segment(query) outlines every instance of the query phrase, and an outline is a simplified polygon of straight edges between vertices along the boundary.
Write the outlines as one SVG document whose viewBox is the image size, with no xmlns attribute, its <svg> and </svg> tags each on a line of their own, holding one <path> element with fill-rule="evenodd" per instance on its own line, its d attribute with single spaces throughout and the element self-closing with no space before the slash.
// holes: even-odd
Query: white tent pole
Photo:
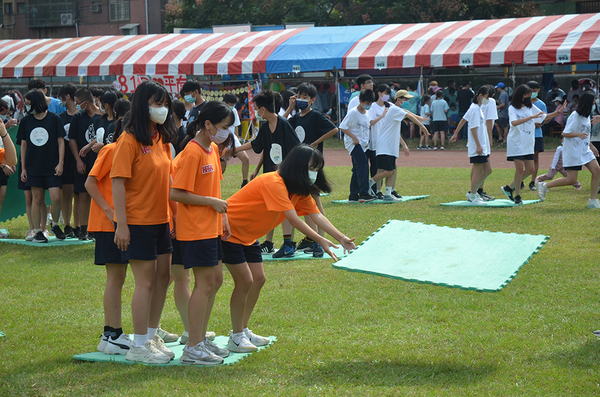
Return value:
<svg viewBox="0 0 600 397">
<path fill-rule="evenodd" d="M 337 124 L 339 127 L 340 123 L 340 113 L 341 115 L 340 108 L 341 106 L 339 84 L 339 74 L 338 70 L 334 67 L 335 77 L 335 81 L 337 108 Z M 341 131 L 338 131 L 338 137 L 342 138 L 341 137 Z"/>
</svg>

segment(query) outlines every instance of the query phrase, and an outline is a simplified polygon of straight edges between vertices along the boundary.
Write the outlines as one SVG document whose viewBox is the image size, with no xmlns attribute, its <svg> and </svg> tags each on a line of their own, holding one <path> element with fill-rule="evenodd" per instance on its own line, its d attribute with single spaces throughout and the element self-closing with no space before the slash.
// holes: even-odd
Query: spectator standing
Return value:
<svg viewBox="0 0 600 397">
<path fill-rule="evenodd" d="M 496 88 L 499 92 L 497 108 L 498 114 L 498 123 L 499 127 L 498 134 L 498 139 L 500 143 L 504 143 L 508 133 L 509 123 L 509 115 L 508 111 L 510 105 L 509 96 L 505 88 L 505 83 L 499 82 L 496 86 Z"/>
</svg>

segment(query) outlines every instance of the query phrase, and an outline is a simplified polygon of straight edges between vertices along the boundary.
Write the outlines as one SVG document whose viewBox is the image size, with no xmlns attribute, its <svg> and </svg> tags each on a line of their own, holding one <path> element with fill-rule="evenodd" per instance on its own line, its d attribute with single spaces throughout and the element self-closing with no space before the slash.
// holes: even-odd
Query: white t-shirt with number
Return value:
<svg viewBox="0 0 600 397">
<path fill-rule="evenodd" d="M 400 137 L 401 123 L 407 114 L 405 110 L 395 105 L 391 105 L 387 113 L 378 123 L 380 125 L 378 134 L 377 143 L 375 150 L 377 155 L 389 155 L 398 158 L 399 154 Z"/>
<path fill-rule="evenodd" d="M 468 128 L 468 139 L 467 143 L 468 153 L 468 157 L 485 156 L 489 155 L 490 151 L 489 138 L 487 130 L 485 117 L 480 106 L 476 104 L 472 103 L 468 110 L 463 117 L 467 122 Z M 474 133 L 475 133 L 482 148 L 482 154 L 477 154 L 477 145 L 474 138 Z M 472 130 L 475 129 L 475 132 Z"/>
<path fill-rule="evenodd" d="M 507 138 L 507 157 L 522 156 L 534 154 L 535 138 L 535 123 L 542 123 L 547 115 L 543 114 L 539 117 L 528 121 L 517 126 L 513 126 L 512 122 L 535 115 L 542 111 L 534 105 L 530 108 L 523 106 L 519 109 L 517 109 L 511 105 L 508 110 L 509 112 L 509 124 L 510 128 Z"/>
<path fill-rule="evenodd" d="M 579 132 L 587 134 L 587 138 L 583 139 L 576 137 L 571 138 L 565 137 L 563 144 L 563 166 L 566 167 L 581 166 L 587 164 L 596 158 L 590 148 L 591 120 L 589 116 L 587 117 L 580 116 L 577 111 L 573 111 L 567 120 L 563 133 L 575 133 Z"/>
<path fill-rule="evenodd" d="M 366 151 L 369 140 L 369 131 L 370 121 L 367 113 L 363 114 L 360 113 L 356 107 L 348 112 L 346 116 L 342 121 L 339 128 L 343 130 L 348 130 L 354 134 L 358 138 L 360 146 L 362 147 L 363 151 Z M 351 153 L 355 146 L 352 139 L 348 135 L 344 135 L 344 140 L 345 148 Z"/>
</svg>

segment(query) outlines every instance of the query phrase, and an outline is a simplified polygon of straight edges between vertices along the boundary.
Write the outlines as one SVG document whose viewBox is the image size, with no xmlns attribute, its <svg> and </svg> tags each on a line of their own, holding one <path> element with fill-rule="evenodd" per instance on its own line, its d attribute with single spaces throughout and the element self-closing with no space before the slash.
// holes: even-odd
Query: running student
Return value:
<svg viewBox="0 0 600 397">
<path fill-rule="evenodd" d="M 463 120 L 468 124 L 468 139 L 467 144 L 468 150 L 468 154 L 472 168 L 471 179 L 470 184 L 471 188 L 466 196 L 470 204 L 479 206 L 486 205 L 486 202 L 479 196 L 478 191 L 492 171 L 488 160 L 490 151 L 490 144 L 485 117 L 482 111 L 482 106 L 489 106 L 489 95 L 490 91 L 488 86 L 482 86 L 478 91 L 476 95 L 472 97 L 472 104 L 464 115 L 461 124 L 464 125 Z M 461 129 L 460 123 L 451 139 L 455 143 Z"/>
<path fill-rule="evenodd" d="M 111 172 L 116 225 L 115 242 L 122 253 L 122 261 L 128 260 L 136 282 L 132 300 L 132 310 L 134 337 L 133 344 L 126 356 L 127 360 L 148 363 L 167 363 L 174 358 L 173 352 L 166 348 L 161 337 L 156 335 L 170 279 L 170 267 L 172 247 L 169 223 L 169 196 L 171 165 L 170 143 L 178 135 L 172 116 L 172 106 L 170 96 L 165 87 L 153 81 L 144 81 L 137 88 L 132 105 L 131 116 L 124 124 L 123 131 L 115 147 Z"/>
<path fill-rule="evenodd" d="M 600 167 L 596 159 L 598 156 L 598 151 L 594 145 L 590 142 L 591 124 L 590 116 L 595 99 L 595 94 L 591 91 L 587 91 L 582 94 L 577 107 L 569 116 L 563 132 L 564 141 L 563 146 L 563 164 L 567 172 L 567 177 L 561 178 L 547 182 L 539 182 L 537 185 L 539 199 L 544 201 L 549 188 L 560 186 L 572 185 L 577 182 L 578 171 L 582 170 L 582 166 L 586 166 L 592 175 L 591 180 L 591 194 L 587 204 L 587 208 L 596 209 L 600 208 L 600 203 L 597 197 L 600 180 Z"/>
<path fill-rule="evenodd" d="M 508 198 L 516 204 L 522 204 L 522 200 L 520 194 L 521 184 L 523 180 L 533 173 L 534 167 L 535 123 L 543 123 L 546 115 L 538 108 L 532 104 L 531 99 L 532 90 L 526 85 L 520 85 L 515 91 L 509 107 L 509 122 L 510 128 L 506 139 L 507 143 L 507 160 L 515 163 L 515 175 L 513 181 L 508 185 L 502 187 L 501 189 Z"/>
<path fill-rule="evenodd" d="M 121 321 L 122 301 L 122 290 L 126 277 L 128 260 L 122 260 L 121 253 L 114 240 L 114 210 L 112 190 L 112 181 L 110 176 L 113 160 L 113 155 L 116 144 L 112 143 L 103 147 L 99 153 L 97 159 L 88 176 L 85 187 L 92 199 L 88 224 L 88 230 L 94 233 L 95 239 L 95 264 L 106 268 L 106 282 L 103 299 L 104 313 L 104 330 L 98 345 L 97 350 L 111 355 L 116 354 L 126 355 L 130 350 L 132 342 L 128 335 L 123 333 Z M 119 135 L 118 131 L 114 136 L 116 140 Z"/>
<path fill-rule="evenodd" d="M 18 135 L 21 140 L 21 158 L 22 168 L 21 179 L 31 190 L 32 201 L 31 210 L 32 225 L 35 232 L 34 242 L 47 243 L 48 239 L 42 231 L 42 209 L 45 205 L 45 195 L 48 190 L 52 204 L 52 231 L 58 240 L 64 240 L 65 236 L 58 223 L 60 215 L 60 200 L 61 176 L 63 172 L 64 158 L 64 131 L 60 117 L 54 113 L 48 111 L 48 107 L 43 92 L 34 88 L 25 95 L 25 107 L 28 114 L 20 121 Z"/>
<path fill-rule="evenodd" d="M 337 260 L 330 248 L 335 246 L 332 242 L 318 234 L 298 217 L 308 214 L 316 224 L 341 243 L 345 250 L 355 249 L 354 241 L 337 230 L 320 212 L 311 196 L 315 189 L 329 193 L 330 188 L 322 169 L 324 162 L 322 155 L 317 149 L 305 144 L 301 144 L 295 147 L 279 166 L 277 171 L 263 174 L 255 179 L 228 199 L 227 214 L 231 231 L 231 238 L 222 242 L 224 254 L 223 262 L 227 267 L 234 281 L 235 286 L 230 300 L 232 329 L 228 345 L 230 351 L 247 352 L 256 350 L 256 346 L 266 345 L 271 341 L 267 338 L 257 335 L 248 328 L 251 315 L 259 297 L 260 291 L 265 282 L 265 277 L 260 246 L 257 239 L 286 219 L 301 232 L 321 245 L 327 253 Z"/>
<path fill-rule="evenodd" d="M 219 150 L 214 138 L 218 135 L 225 133 L 229 135 L 229 127 L 234 121 L 233 111 L 225 103 L 213 101 L 207 103 L 194 121 L 189 124 L 187 132 L 197 131 L 178 157 L 174 180 L 170 193 L 171 199 L 179 203 L 176 227 L 176 235 L 179 242 L 182 261 L 186 269 L 193 269 L 195 281 L 194 288 L 188 304 L 189 338 L 180 360 L 185 364 L 196 364 L 209 365 L 220 364 L 229 354 L 229 350 L 220 348 L 206 337 L 208 323 L 216 294 L 222 283 L 222 268 L 223 250 L 220 242 L 229 238 L 230 232 L 226 214 L 228 203 L 222 200 L 220 182 L 222 178 Z"/>
</svg>

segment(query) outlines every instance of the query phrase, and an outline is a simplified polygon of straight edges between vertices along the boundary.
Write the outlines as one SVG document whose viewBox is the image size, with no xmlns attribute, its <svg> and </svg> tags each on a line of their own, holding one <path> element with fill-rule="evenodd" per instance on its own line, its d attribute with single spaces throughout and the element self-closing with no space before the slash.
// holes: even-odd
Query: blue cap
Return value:
<svg viewBox="0 0 600 397">
<path fill-rule="evenodd" d="M 495 88 L 499 88 L 503 89 L 505 88 L 505 84 L 501 82 L 499 82 L 496 86 Z"/>
</svg>

